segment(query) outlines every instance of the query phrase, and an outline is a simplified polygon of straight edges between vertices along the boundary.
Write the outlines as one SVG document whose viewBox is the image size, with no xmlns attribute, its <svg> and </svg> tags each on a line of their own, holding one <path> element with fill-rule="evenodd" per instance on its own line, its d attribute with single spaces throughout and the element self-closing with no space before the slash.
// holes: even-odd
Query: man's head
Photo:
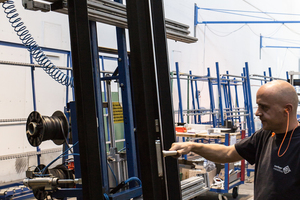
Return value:
<svg viewBox="0 0 300 200">
<path fill-rule="evenodd" d="M 296 124 L 297 120 L 296 116 L 298 103 L 298 96 L 293 86 L 286 81 L 276 80 L 268 83 L 260 87 L 258 91 L 257 90 L 256 103 L 258 104 L 258 108 L 255 114 L 260 117 L 260 119 L 263 125 L 263 129 L 267 130 L 271 130 L 277 133 L 284 133 L 287 125 L 287 116 L 289 113 L 290 121 L 290 125 L 289 130 L 293 128 Z"/>
</svg>

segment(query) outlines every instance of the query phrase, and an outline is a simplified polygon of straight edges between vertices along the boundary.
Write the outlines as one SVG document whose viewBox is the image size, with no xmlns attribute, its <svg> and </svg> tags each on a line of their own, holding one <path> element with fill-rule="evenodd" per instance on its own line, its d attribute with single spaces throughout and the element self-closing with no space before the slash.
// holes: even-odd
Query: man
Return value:
<svg viewBox="0 0 300 200">
<path fill-rule="evenodd" d="M 258 108 L 255 114 L 260 117 L 262 125 L 262 129 L 255 132 L 252 136 L 241 141 L 234 145 L 230 146 L 215 144 L 211 144 L 193 143 L 189 142 L 185 143 L 173 143 L 170 150 L 177 150 L 178 156 L 192 152 L 196 153 L 211 161 L 221 163 L 226 163 L 233 162 L 245 159 L 251 164 L 255 164 L 254 200 L 291 200 L 300 199 L 300 130 L 297 119 L 298 96 L 293 86 L 284 81 L 276 80 L 261 86 L 257 92 L 256 101 Z"/>
</svg>

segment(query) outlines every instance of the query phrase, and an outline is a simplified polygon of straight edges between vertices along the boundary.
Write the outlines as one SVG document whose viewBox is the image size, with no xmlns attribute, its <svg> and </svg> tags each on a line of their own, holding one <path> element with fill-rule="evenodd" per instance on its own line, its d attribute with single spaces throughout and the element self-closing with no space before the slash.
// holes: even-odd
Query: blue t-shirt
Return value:
<svg viewBox="0 0 300 200">
<path fill-rule="evenodd" d="M 268 131 L 262 129 L 256 132 L 250 137 L 242 140 L 235 145 L 235 147 L 240 156 L 247 160 L 251 164 L 255 164 L 254 198 L 256 200 L 295 200 L 300 199 L 300 127 L 297 127 L 294 132 L 289 146 L 286 152 L 282 157 L 278 157 L 278 150 L 285 134 L 277 134 L 272 137 L 272 131 Z M 292 131 L 287 133 L 284 143 L 281 148 L 280 155 L 286 150 L 290 137 Z"/>
</svg>

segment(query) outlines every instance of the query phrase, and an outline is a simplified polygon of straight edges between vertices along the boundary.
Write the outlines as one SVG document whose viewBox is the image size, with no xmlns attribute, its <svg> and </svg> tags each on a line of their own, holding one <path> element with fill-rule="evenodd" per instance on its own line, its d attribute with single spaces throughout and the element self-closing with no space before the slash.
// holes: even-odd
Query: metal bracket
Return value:
<svg viewBox="0 0 300 200">
<path fill-rule="evenodd" d="M 31 0 L 22 0 L 22 4 L 25 9 L 36 11 L 41 10 L 43 12 L 49 12 L 51 9 L 51 5 L 49 4 L 44 3 L 40 2 L 38 2 Z"/>
<path fill-rule="evenodd" d="M 156 140 L 155 142 L 156 148 L 157 162 L 158 172 L 158 176 L 161 177 L 163 176 L 163 169 L 162 160 L 161 151 L 162 153 L 161 149 L 161 145 L 160 140 Z"/>
</svg>

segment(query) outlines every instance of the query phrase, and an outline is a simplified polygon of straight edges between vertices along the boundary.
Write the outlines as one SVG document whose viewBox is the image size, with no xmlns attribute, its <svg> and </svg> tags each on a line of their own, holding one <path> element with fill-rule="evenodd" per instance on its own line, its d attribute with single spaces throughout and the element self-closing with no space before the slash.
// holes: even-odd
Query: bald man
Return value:
<svg viewBox="0 0 300 200">
<path fill-rule="evenodd" d="M 209 160 L 220 163 L 229 163 L 245 159 L 251 164 L 255 164 L 254 200 L 291 200 L 300 199 L 300 130 L 297 119 L 298 96 L 293 86 L 285 81 L 277 80 L 261 86 L 257 92 L 256 101 L 258 108 L 255 114 L 260 118 L 263 128 L 255 132 L 252 136 L 245 139 L 232 146 L 228 146 L 216 144 L 207 144 L 187 142 L 181 143 L 173 143 L 170 150 L 177 150 L 178 156 L 192 152 L 196 153 Z"/>
</svg>

